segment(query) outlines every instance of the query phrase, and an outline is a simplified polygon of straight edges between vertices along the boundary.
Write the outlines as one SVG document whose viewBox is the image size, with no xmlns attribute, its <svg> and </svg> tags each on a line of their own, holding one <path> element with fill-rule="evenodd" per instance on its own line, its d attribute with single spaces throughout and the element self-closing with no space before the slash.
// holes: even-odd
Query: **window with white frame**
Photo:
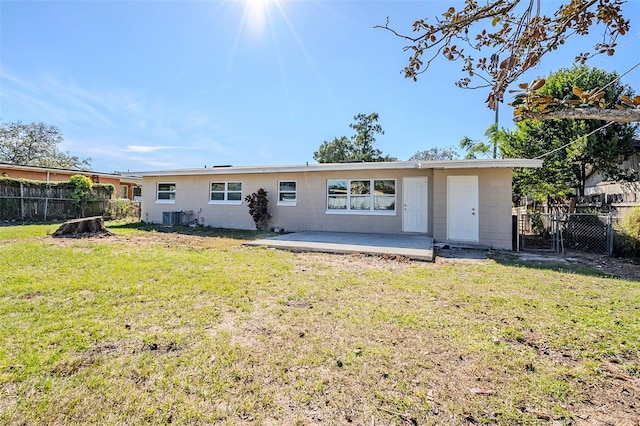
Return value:
<svg viewBox="0 0 640 426">
<path fill-rule="evenodd" d="M 359 213 L 365 213 L 370 212 L 384 214 L 394 214 L 396 201 L 396 183 L 395 179 L 336 179 L 327 181 L 327 211 L 334 213 L 348 212 Z"/>
<path fill-rule="evenodd" d="M 157 183 L 157 202 L 174 203 L 176 194 L 176 183 Z"/>
<path fill-rule="evenodd" d="M 297 181 L 279 181 L 278 188 L 278 205 L 296 205 L 297 199 Z"/>
<path fill-rule="evenodd" d="M 242 182 L 211 182 L 210 193 L 210 204 L 241 204 L 242 200 Z"/>
</svg>

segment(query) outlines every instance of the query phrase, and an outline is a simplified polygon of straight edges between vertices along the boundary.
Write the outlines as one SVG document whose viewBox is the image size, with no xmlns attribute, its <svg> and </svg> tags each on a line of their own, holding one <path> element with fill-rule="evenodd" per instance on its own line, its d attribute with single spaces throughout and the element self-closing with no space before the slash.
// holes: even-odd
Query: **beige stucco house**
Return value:
<svg viewBox="0 0 640 426">
<path fill-rule="evenodd" d="M 484 245 L 500 249 L 511 249 L 512 168 L 517 167 L 541 167 L 541 160 L 495 159 L 483 160 L 318 164 L 299 165 L 223 167 L 137 172 L 143 179 L 143 201 L 142 220 L 160 224 L 195 223 L 215 227 L 242 229 L 255 229 L 244 198 L 262 187 L 268 192 L 271 227 L 278 227 L 287 231 L 320 231 L 378 233 L 421 233 L 431 236 L 438 242 L 459 242 Z"/>
</svg>

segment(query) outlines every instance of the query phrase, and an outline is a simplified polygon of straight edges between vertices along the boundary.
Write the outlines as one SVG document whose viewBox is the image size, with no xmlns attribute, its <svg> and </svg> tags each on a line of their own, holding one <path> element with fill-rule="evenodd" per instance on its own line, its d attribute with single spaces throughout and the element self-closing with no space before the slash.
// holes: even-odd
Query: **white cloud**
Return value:
<svg viewBox="0 0 640 426">
<path fill-rule="evenodd" d="M 131 145 L 127 145 L 126 149 L 124 151 L 128 152 L 143 153 L 148 153 L 170 148 L 171 147 L 157 146 L 149 146 Z"/>
</svg>

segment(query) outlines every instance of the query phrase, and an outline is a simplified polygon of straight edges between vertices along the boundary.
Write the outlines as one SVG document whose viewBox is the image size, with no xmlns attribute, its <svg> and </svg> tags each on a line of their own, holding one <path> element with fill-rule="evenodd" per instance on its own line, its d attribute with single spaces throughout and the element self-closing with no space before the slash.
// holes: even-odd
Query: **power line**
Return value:
<svg viewBox="0 0 640 426">
<path fill-rule="evenodd" d="M 533 159 L 541 159 L 549 155 L 567 147 L 581 140 L 590 136 L 614 123 L 613 121 L 609 121 L 604 125 L 584 136 L 582 136 L 564 145 L 546 153 L 539 155 Z M 628 74 L 636 68 L 640 66 L 640 62 L 636 63 L 636 64 L 626 71 L 610 82 L 589 98 L 593 98 L 596 94 L 601 92 L 611 85 L 619 81 L 623 77 Z"/>
<path fill-rule="evenodd" d="M 546 153 L 538 156 L 533 159 L 541 159 L 551 154 L 567 147 L 585 138 L 587 138 L 592 135 L 601 130 L 615 123 L 614 121 L 609 121 L 611 122 L 608 122 L 604 125 L 594 130 L 588 134 L 580 137 L 564 145 Z"/>
</svg>

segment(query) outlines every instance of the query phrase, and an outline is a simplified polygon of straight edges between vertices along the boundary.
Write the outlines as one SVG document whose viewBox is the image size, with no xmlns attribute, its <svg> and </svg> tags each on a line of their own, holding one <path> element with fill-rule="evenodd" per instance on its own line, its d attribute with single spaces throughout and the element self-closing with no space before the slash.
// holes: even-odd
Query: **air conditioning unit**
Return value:
<svg viewBox="0 0 640 426">
<path fill-rule="evenodd" d="M 182 222 L 183 211 L 170 211 L 168 212 L 163 212 L 162 215 L 162 225 L 167 226 L 180 225 Z"/>
</svg>

